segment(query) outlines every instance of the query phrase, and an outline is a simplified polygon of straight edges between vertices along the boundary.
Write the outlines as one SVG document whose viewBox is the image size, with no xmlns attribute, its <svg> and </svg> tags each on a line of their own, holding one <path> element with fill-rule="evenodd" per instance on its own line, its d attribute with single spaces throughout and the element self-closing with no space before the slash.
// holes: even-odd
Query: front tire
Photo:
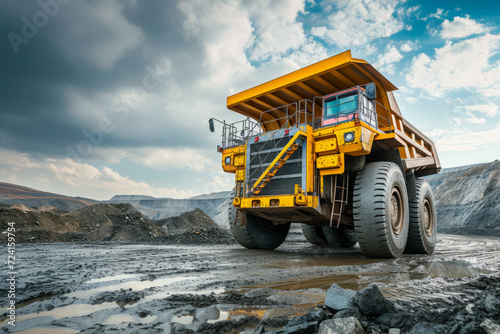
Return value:
<svg viewBox="0 0 500 334">
<path fill-rule="evenodd" d="M 374 162 L 367 165 L 357 173 L 354 189 L 353 206 L 355 230 L 360 247 L 367 256 L 387 258 L 398 257 L 404 252 L 407 242 L 409 226 L 409 213 L 408 196 L 404 176 L 399 166 L 391 162 Z"/>
<path fill-rule="evenodd" d="M 436 224 L 436 210 L 432 190 L 428 182 L 422 179 L 417 179 L 415 186 L 415 193 L 412 200 L 409 205 L 410 210 L 409 225 L 409 232 L 407 244 L 405 252 L 417 254 L 431 254 L 434 250 L 436 242 L 437 227 Z"/>
<path fill-rule="evenodd" d="M 234 222 L 230 223 L 230 228 L 236 241 L 246 248 L 270 250 L 277 248 L 283 243 L 287 236 L 290 227 L 290 223 L 276 225 L 271 221 L 248 213 L 244 213 L 245 224 L 243 226 L 234 224 Z"/>
</svg>

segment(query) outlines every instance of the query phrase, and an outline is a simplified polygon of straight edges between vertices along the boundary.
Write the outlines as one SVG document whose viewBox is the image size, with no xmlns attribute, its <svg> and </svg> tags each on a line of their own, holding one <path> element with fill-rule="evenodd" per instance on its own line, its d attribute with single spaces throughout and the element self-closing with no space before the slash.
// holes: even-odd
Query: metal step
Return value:
<svg viewBox="0 0 500 334">
<path fill-rule="evenodd" d="M 300 174 L 293 174 L 283 175 L 275 176 L 272 178 L 273 180 L 284 179 L 288 179 L 293 178 L 302 177 L 302 174 L 298 173 Z M 259 178 L 249 179 L 249 183 L 253 183 L 257 181 L 258 179 Z"/>
<path fill-rule="evenodd" d="M 261 164 L 255 164 L 250 165 L 250 168 L 253 169 L 253 168 L 266 167 L 270 164 L 268 163 L 263 163 Z M 303 160 L 299 158 L 300 159 L 291 159 L 286 161 L 285 164 L 285 165 L 288 164 L 300 162 Z"/>
</svg>

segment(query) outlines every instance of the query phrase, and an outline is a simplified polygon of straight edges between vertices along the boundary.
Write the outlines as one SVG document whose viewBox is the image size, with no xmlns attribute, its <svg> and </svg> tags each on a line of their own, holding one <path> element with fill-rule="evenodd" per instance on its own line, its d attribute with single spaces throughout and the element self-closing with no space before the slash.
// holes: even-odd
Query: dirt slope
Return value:
<svg viewBox="0 0 500 334">
<path fill-rule="evenodd" d="M 106 241 L 110 240 L 121 241 L 146 241 L 165 234 L 158 227 L 129 204 L 95 204 L 70 213 L 63 212 L 55 208 L 43 207 L 36 209 L 22 205 L 14 205 L 8 208 L 0 208 L 0 227 L 2 231 L 6 231 L 9 223 L 15 223 L 17 242 L 93 241 Z M 2 238 L 2 242 L 6 242 L 6 238 Z"/>
<path fill-rule="evenodd" d="M 0 203 L 11 204 L 22 204 L 33 207 L 51 206 L 66 211 L 74 211 L 83 208 L 83 207 L 97 203 L 97 201 L 91 199 L 76 197 L 71 197 L 37 190 L 23 186 L 0 182 Z"/>
<path fill-rule="evenodd" d="M 495 161 L 490 163 L 447 169 L 436 175 L 428 178 L 433 189 L 437 207 L 438 231 L 444 233 L 471 235 L 479 235 L 500 236 L 500 182 L 500 161 Z"/>
</svg>

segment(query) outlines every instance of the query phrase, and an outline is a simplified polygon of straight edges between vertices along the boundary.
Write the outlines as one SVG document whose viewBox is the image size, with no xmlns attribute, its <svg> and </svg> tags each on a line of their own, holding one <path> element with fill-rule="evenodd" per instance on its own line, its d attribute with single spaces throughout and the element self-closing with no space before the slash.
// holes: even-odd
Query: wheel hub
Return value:
<svg viewBox="0 0 500 334">
<path fill-rule="evenodd" d="M 403 220 L 404 214 L 403 210 L 404 210 L 401 193 L 398 187 L 393 187 L 391 194 L 389 210 L 390 220 L 392 230 L 395 235 L 399 235 L 403 228 Z"/>
<path fill-rule="evenodd" d="M 423 209 L 423 225 L 426 235 L 430 237 L 432 234 L 434 228 L 434 224 L 432 208 L 428 199 L 426 198 L 424 202 Z"/>
</svg>

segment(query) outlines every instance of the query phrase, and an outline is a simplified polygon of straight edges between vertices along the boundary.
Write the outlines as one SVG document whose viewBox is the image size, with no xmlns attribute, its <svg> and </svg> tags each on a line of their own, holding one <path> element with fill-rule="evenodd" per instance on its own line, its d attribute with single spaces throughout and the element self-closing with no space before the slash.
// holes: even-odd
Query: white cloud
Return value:
<svg viewBox="0 0 500 334">
<path fill-rule="evenodd" d="M 414 97 L 406 97 L 406 101 L 411 104 L 414 104 L 418 102 L 418 99 Z"/>
<path fill-rule="evenodd" d="M 481 118 L 477 117 L 474 113 L 470 112 L 466 112 L 466 113 L 469 117 L 465 119 L 465 123 L 476 124 L 484 124 L 486 123 L 486 119 L 485 118 Z"/>
<path fill-rule="evenodd" d="M 437 129 L 426 133 L 432 138 L 438 138 L 435 142 L 438 152 L 457 152 L 468 151 L 482 148 L 486 146 L 500 145 L 500 124 L 497 124 L 495 127 L 489 130 L 476 132 L 469 130 L 456 131 Z M 474 141 L 470 139 L 474 137 Z"/>
<path fill-rule="evenodd" d="M 404 52 L 408 52 L 412 51 L 412 47 L 407 43 L 404 43 L 400 48 L 401 51 Z"/>
<path fill-rule="evenodd" d="M 440 36 L 445 39 L 462 38 L 475 34 L 480 34 L 490 31 L 485 26 L 470 18 L 467 14 L 465 17 L 460 17 L 456 16 L 452 21 L 445 19 L 441 26 L 442 29 L 440 33 Z"/>
<path fill-rule="evenodd" d="M 394 63 L 398 62 L 403 59 L 403 55 L 398 51 L 396 47 L 392 45 L 387 45 L 386 49 L 384 54 L 379 55 L 377 60 L 374 64 L 375 67 L 379 69 L 379 71 L 386 73 L 394 73 Z"/>
<path fill-rule="evenodd" d="M 422 18 L 421 19 L 421 20 L 426 21 L 431 18 L 440 19 L 444 12 L 444 14 L 446 14 L 443 9 L 438 8 L 436 12 Z"/>
<path fill-rule="evenodd" d="M 126 158 L 138 165 L 144 166 L 158 170 L 179 169 L 189 169 L 198 172 L 204 171 L 210 167 L 214 167 L 212 160 L 203 155 L 206 151 L 189 148 L 159 148 L 149 147 L 147 148 L 122 148 L 118 149 L 112 148 L 96 148 L 95 155 L 98 158 L 109 163 L 119 163 L 122 159 Z M 218 165 L 216 170 L 220 170 L 220 165 Z"/>
<path fill-rule="evenodd" d="M 256 61 L 261 61 L 273 56 L 282 54 L 290 50 L 296 50 L 307 41 L 302 24 L 296 20 L 298 15 L 304 12 L 305 4 L 303 0 L 279 0 L 273 1 L 261 0 L 247 3 L 248 8 L 255 30 L 254 34 L 255 42 L 249 49 L 250 59 Z"/>
<path fill-rule="evenodd" d="M 499 113 L 499 106 L 490 102 L 489 104 L 478 105 L 466 106 L 465 109 L 470 112 L 474 111 L 478 111 L 485 114 L 490 117 L 494 117 L 495 115 Z"/>
<path fill-rule="evenodd" d="M 477 89 L 481 90 L 500 85 L 500 62 L 490 64 L 490 58 L 498 54 L 500 46 L 500 35 L 485 34 L 485 35 L 455 43 L 447 41 L 443 47 L 436 49 L 434 58 L 429 57 L 426 53 L 422 53 L 413 58 L 413 62 L 409 72 L 406 76 L 408 86 L 421 89 L 427 94 L 432 97 L 442 97 L 448 91 L 466 88 Z M 496 92 L 489 91 L 490 95 Z"/>
<path fill-rule="evenodd" d="M 101 200 L 108 199 L 117 194 L 139 194 L 160 197 L 187 198 L 196 194 L 193 190 L 185 190 L 173 188 L 160 188 L 154 187 L 144 182 L 137 182 L 114 171 L 108 167 L 97 168 L 88 164 L 75 162 L 71 159 L 44 159 L 40 160 L 34 159 L 25 154 L 9 150 L 0 149 L 2 175 L 12 182 L 18 181 L 16 175 L 21 174 L 24 183 L 32 176 L 37 176 L 32 180 L 44 187 L 49 184 L 51 191 L 73 196 L 83 196 Z M 221 180 L 211 180 L 215 184 L 221 184 Z M 3 157 L 11 157 L 6 159 Z"/>
<path fill-rule="evenodd" d="M 367 1 L 357 0 L 352 1 L 346 0 L 335 0 L 336 9 L 327 17 L 328 26 L 313 27 L 311 31 L 312 35 L 319 37 L 330 43 L 335 44 L 342 48 L 360 46 L 380 37 L 388 37 L 400 31 L 405 27 L 402 21 L 402 13 L 398 12 L 396 8 L 400 2 L 396 0 L 384 0 L 380 1 L 368 0 Z M 328 10 L 325 7 L 324 11 Z"/>
</svg>

